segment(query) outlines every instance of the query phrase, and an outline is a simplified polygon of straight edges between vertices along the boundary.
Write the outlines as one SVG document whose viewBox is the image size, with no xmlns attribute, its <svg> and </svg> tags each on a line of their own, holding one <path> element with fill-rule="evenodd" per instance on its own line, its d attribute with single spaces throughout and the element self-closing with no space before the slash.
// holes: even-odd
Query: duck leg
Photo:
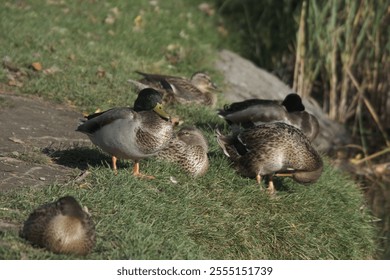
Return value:
<svg viewBox="0 0 390 280">
<path fill-rule="evenodd" d="M 276 191 L 273 181 L 273 176 L 271 176 L 273 175 L 269 176 L 269 185 L 267 189 L 267 190 L 270 195 L 274 195 L 276 192 Z"/>
<path fill-rule="evenodd" d="M 260 190 L 263 191 L 264 190 L 262 186 L 261 187 L 261 182 L 262 178 L 260 174 L 257 174 L 256 176 L 256 180 L 257 182 L 260 186 Z"/>
<path fill-rule="evenodd" d="M 256 180 L 258 184 L 261 184 L 261 179 L 262 179 L 260 174 L 257 174 L 256 176 Z"/>
<path fill-rule="evenodd" d="M 148 175 L 140 173 L 139 170 L 139 161 L 135 161 L 133 168 L 133 175 L 140 178 L 151 179 L 155 179 L 155 177 L 153 176 Z"/>
<path fill-rule="evenodd" d="M 291 173 L 278 173 L 273 176 L 284 177 L 291 177 L 294 175 Z"/>
<path fill-rule="evenodd" d="M 112 156 L 112 167 L 115 175 L 116 175 L 118 174 L 117 169 L 117 164 L 116 166 L 117 158 L 114 156 Z"/>
</svg>

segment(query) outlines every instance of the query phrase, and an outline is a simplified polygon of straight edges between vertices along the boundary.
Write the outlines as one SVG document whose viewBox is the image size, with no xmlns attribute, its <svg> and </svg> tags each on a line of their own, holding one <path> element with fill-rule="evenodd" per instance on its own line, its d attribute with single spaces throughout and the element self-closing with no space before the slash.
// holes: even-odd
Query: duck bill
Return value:
<svg viewBox="0 0 390 280">
<path fill-rule="evenodd" d="M 161 103 L 157 103 L 157 104 L 153 109 L 153 111 L 157 113 L 158 115 L 167 120 L 170 120 L 170 118 L 169 114 L 164 111 L 163 106 Z"/>
</svg>

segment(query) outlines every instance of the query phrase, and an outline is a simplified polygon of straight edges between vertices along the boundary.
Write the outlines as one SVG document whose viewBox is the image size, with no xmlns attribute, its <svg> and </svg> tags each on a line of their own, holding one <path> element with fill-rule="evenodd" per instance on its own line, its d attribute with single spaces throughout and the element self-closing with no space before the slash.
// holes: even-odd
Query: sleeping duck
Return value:
<svg viewBox="0 0 390 280">
<path fill-rule="evenodd" d="M 224 153 L 231 161 L 235 169 L 243 176 L 256 178 L 257 182 L 260 183 L 263 176 L 269 176 L 269 182 L 268 190 L 271 194 L 275 193 L 275 189 L 272 178 L 274 176 L 289 176 L 297 182 L 302 184 L 313 183 L 318 180 L 322 172 L 323 167 L 323 163 L 321 158 L 317 152 L 311 145 L 309 140 L 300 130 L 293 126 L 280 122 L 262 124 L 234 133 L 229 136 L 222 135 L 217 129 L 217 141 Z"/>
<path fill-rule="evenodd" d="M 319 123 L 316 117 L 306 111 L 301 99 L 299 95 L 291 92 L 283 101 L 277 100 L 251 99 L 233 103 L 229 105 L 225 105 L 224 108 L 218 111 L 218 115 L 226 120 L 229 125 L 237 125 L 246 128 L 254 126 L 259 124 L 273 122 L 283 122 L 298 128 L 312 141 L 315 139 L 319 132 Z"/>
<path fill-rule="evenodd" d="M 143 76 L 143 78 L 138 81 L 129 79 L 128 82 L 134 85 L 136 89 L 140 90 L 146 87 L 151 87 L 157 90 L 164 95 L 164 102 L 167 103 L 192 104 L 199 104 L 213 107 L 216 102 L 216 94 L 212 91 L 216 90 L 216 86 L 208 75 L 202 72 L 195 72 L 190 79 L 174 76 L 144 73 L 139 71 L 135 72 Z"/>
<path fill-rule="evenodd" d="M 195 177 L 204 175 L 209 167 L 209 162 L 207 154 L 208 152 L 208 143 L 201 131 L 194 127 L 187 127 L 182 128 L 177 132 L 176 137 L 171 140 L 168 146 L 163 149 L 159 152 L 157 157 L 164 160 L 175 163 L 191 175 Z"/>
<path fill-rule="evenodd" d="M 32 212 L 29 216 L 20 232 L 20 236 L 24 238 L 34 245 L 45 248 L 52 252 L 57 253 L 84 255 L 88 254 L 92 249 L 95 244 L 95 226 L 89 214 L 83 210 L 74 197 L 70 196 L 65 196 L 54 202 L 42 205 Z"/>
<path fill-rule="evenodd" d="M 133 169 L 133 175 L 148 178 L 153 178 L 153 176 L 148 176 L 139 172 L 139 160 L 152 156 L 169 144 L 169 142 L 173 136 L 173 125 L 168 114 L 163 110 L 161 94 L 152 88 L 147 88 L 140 91 L 136 100 L 133 108 L 125 107 L 119 107 L 87 116 L 83 123 L 76 130 L 86 134 L 95 145 L 99 147 L 105 152 L 112 156 L 112 166 L 116 175 L 117 171 L 117 158 L 124 159 L 132 159 L 135 163 Z"/>
</svg>

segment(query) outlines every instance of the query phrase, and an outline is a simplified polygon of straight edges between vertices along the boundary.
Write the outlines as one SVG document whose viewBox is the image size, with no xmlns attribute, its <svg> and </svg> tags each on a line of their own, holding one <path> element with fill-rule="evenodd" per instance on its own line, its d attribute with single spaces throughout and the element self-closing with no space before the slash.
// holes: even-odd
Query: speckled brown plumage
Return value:
<svg viewBox="0 0 390 280">
<path fill-rule="evenodd" d="M 207 141 L 204 136 L 200 130 L 194 127 L 182 127 L 178 132 L 175 138 L 171 140 L 168 146 L 159 152 L 158 157 L 161 159 L 176 163 L 188 173 L 193 176 L 201 176 L 206 173 L 209 166 L 208 156 L 207 155 L 208 149 L 208 145 Z"/>
<path fill-rule="evenodd" d="M 114 108 L 104 112 L 91 115 L 77 128 L 77 131 L 84 133 L 88 136 L 93 143 L 112 156 L 112 159 L 114 172 L 117 172 L 116 162 L 117 158 L 124 159 L 131 159 L 135 161 L 133 169 L 133 175 L 151 178 L 153 176 L 147 176 L 139 172 L 139 160 L 155 155 L 160 150 L 165 147 L 173 136 L 173 124 L 170 120 L 169 115 L 162 109 L 162 96 L 154 89 L 148 88 L 142 90 L 134 104 L 134 108 L 124 107 Z"/>
<path fill-rule="evenodd" d="M 137 81 L 131 80 L 127 80 L 138 90 L 142 89 L 146 87 L 151 87 L 163 94 L 164 103 L 194 104 L 198 104 L 210 106 L 214 106 L 217 99 L 215 92 L 213 92 L 216 88 L 207 74 L 201 72 L 197 72 L 189 79 L 175 76 L 152 74 L 135 71 L 139 74 L 143 76 L 143 78 Z"/>
<path fill-rule="evenodd" d="M 80 255 L 86 255 L 93 249 L 96 240 L 95 233 L 95 226 L 89 214 L 83 210 L 74 197 L 69 196 L 65 196 L 54 202 L 43 205 L 33 211 L 25 222 L 20 234 L 24 238 L 34 245 L 45 248 L 55 253 L 73 254 Z"/>
<path fill-rule="evenodd" d="M 323 165 L 322 160 L 316 150 L 312 147 L 308 138 L 298 129 L 293 126 L 280 122 L 275 122 L 256 126 L 242 131 L 229 136 L 224 136 L 217 130 L 217 140 L 224 152 L 231 160 L 236 170 L 245 177 L 256 177 L 259 182 L 262 176 L 270 175 L 270 181 L 269 192 L 274 193 L 272 179 L 273 174 L 290 175 L 293 179 L 299 183 L 312 183 L 318 180 L 322 172 Z"/>
</svg>

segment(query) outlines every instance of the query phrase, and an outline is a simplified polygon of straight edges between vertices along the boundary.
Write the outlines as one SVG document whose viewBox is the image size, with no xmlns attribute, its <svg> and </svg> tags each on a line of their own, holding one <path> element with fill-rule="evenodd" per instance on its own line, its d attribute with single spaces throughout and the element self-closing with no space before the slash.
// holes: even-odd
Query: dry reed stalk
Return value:
<svg viewBox="0 0 390 280">
<path fill-rule="evenodd" d="M 354 76 L 351 72 L 349 68 L 347 68 L 346 71 L 353 84 L 358 92 L 358 96 L 363 100 L 364 104 L 368 110 L 379 129 L 385 141 L 387 146 L 390 147 L 390 143 L 388 139 L 387 134 L 385 130 L 382 125 L 377 113 L 376 112 L 371 103 L 364 95 L 364 91 L 362 87 L 358 84 L 358 82 Z"/>
<path fill-rule="evenodd" d="M 371 161 L 371 160 L 383 155 L 384 155 L 390 152 L 390 147 L 388 147 L 380 151 L 374 153 L 370 155 L 366 156 L 363 158 L 359 160 L 356 160 L 352 159 L 351 162 L 356 165 L 359 165 L 367 161 Z"/>
<path fill-rule="evenodd" d="M 305 33 L 306 25 L 306 18 L 307 2 L 303 0 L 301 11 L 299 26 L 297 42 L 296 58 L 294 70 L 293 89 L 294 91 L 299 93 L 303 96 L 309 96 L 311 92 L 306 92 L 304 88 L 305 74 L 305 53 L 306 49 L 305 45 L 306 39 Z"/>
</svg>

